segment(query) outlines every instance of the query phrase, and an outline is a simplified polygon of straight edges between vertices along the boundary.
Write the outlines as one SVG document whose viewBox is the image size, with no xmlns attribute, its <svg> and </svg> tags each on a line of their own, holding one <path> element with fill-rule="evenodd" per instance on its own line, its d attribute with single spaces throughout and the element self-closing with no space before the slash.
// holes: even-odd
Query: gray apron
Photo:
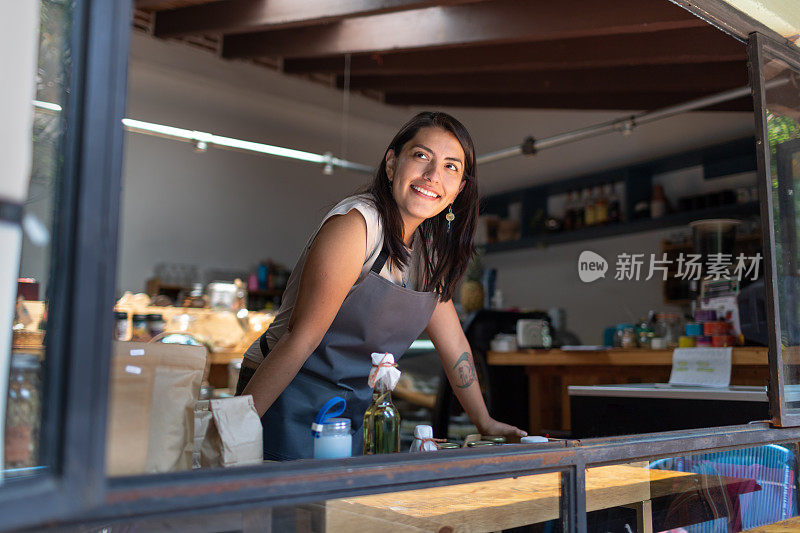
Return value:
<svg viewBox="0 0 800 533">
<path fill-rule="evenodd" d="M 319 410 L 327 400 L 335 396 L 343 397 L 347 403 L 346 411 L 340 416 L 350 418 L 353 431 L 353 455 L 361 455 L 363 438 L 362 433 L 363 415 L 371 401 L 372 391 L 367 382 L 373 352 L 389 352 L 400 358 L 428 325 L 438 299 L 435 292 L 420 292 L 401 287 L 379 275 L 388 257 L 385 247 L 365 278 L 348 294 L 325 336 L 294 378 L 261 419 L 263 429 L 264 459 L 287 460 L 313 457 L 313 438 L 310 426 Z M 263 334 L 258 341 L 265 358 L 269 356 L 266 338 Z"/>
</svg>

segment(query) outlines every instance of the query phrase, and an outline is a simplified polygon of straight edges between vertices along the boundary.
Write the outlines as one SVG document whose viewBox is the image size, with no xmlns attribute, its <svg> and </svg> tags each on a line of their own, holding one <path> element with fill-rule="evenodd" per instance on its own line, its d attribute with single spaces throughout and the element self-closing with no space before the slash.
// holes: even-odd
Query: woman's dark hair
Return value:
<svg viewBox="0 0 800 533">
<path fill-rule="evenodd" d="M 478 212 L 478 191 L 477 187 L 475 153 L 473 142 L 467 130 L 458 120 L 443 112 L 421 112 L 402 126 L 387 148 L 379 165 L 373 182 L 364 192 L 371 194 L 382 221 L 384 230 L 384 243 L 391 259 L 397 265 L 407 266 L 410 255 L 403 242 L 403 225 L 400 213 L 392 193 L 392 186 L 386 171 L 386 155 L 391 148 L 397 156 L 421 128 L 430 127 L 440 128 L 454 135 L 464 151 L 463 188 L 454 201 L 452 208 L 455 218 L 449 231 L 446 219 L 446 209 L 436 216 L 425 220 L 419 227 L 422 257 L 419 290 L 437 292 L 443 301 L 451 300 L 456 285 L 463 275 L 474 252 L 473 240 Z"/>
</svg>

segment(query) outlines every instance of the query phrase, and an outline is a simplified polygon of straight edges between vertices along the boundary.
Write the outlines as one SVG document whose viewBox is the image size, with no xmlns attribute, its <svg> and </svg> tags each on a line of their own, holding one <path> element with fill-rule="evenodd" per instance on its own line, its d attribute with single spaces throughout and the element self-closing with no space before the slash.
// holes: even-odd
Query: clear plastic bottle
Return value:
<svg viewBox="0 0 800 533">
<path fill-rule="evenodd" d="M 319 459 L 343 458 L 351 456 L 352 448 L 352 436 L 350 432 L 350 419 L 344 418 L 331 418 L 322 423 L 322 428 L 319 434 L 314 440 L 314 450 L 313 457 Z"/>
<path fill-rule="evenodd" d="M 401 418 L 398 410 L 392 401 L 391 390 L 383 390 L 379 383 L 373 391 L 372 402 L 365 412 L 363 424 L 363 455 L 376 454 L 396 453 L 400 451 L 400 426 Z"/>
</svg>

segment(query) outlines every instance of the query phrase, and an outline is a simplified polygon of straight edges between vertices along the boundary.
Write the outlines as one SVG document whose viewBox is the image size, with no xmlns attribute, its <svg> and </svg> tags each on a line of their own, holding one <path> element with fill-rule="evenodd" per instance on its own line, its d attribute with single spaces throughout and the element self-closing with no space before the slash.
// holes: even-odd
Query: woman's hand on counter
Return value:
<svg viewBox="0 0 800 533">
<path fill-rule="evenodd" d="M 507 440 L 512 439 L 518 439 L 527 436 L 527 432 L 509 424 L 506 424 L 489 417 L 486 421 L 477 426 L 478 429 L 481 435 L 504 436 Z"/>
</svg>

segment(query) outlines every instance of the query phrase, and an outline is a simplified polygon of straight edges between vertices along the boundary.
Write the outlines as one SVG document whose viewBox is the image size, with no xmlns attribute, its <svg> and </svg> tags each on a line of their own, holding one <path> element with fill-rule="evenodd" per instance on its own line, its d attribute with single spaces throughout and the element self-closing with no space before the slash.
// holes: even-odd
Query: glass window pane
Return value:
<svg viewBox="0 0 800 533">
<path fill-rule="evenodd" d="M 775 260 L 777 272 L 777 293 L 775 297 L 779 306 L 778 323 L 781 334 L 780 342 L 783 347 L 783 381 L 786 388 L 786 406 L 790 409 L 800 408 L 800 398 L 795 390 L 800 383 L 800 367 L 796 364 L 800 346 L 800 248 L 798 244 L 798 216 L 800 212 L 800 195 L 795 194 L 800 178 L 800 96 L 800 70 L 764 49 L 764 75 L 766 86 L 765 110 L 770 156 L 769 160 L 774 214 Z"/>
<path fill-rule="evenodd" d="M 555 531 L 560 531 L 560 503 L 561 493 L 559 472 L 449 486 L 332 500 L 326 502 L 326 531 L 338 532 L 359 531 L 382 532 L 390 528 L 396 531 L 440 531 L 448 526 L 450 531 L 498 531 L 537 524 L 551 523 Z"/>
<path fill-rule="evenodd" d="M 338 499 L 299 505 L 248 510 L 241 512 L 224 512 L 176 518 L 164 518 L 137 522 L 133 529 L 152 531 L 163 531 L 175 529 L 210 532 L 235 531 L 269 531 L 315 533 L 384 533 L 388 531 L 409 533 L 469 531 L 473 532 L 514 531 L 558 533 L 563 531 L 560 515 L 560 502 L 561 494 L 559 473 L 549 473 L 472 483 Z M 625 499 L 614 493 L 625 482 L 598 489 L 598 500 L 608 505 Z M 117 531 L 115 524 L 107 524 L 111 531 Z"/>
<path fill-rule="evenodd" d="M 47 383 L 43 383 L 44 367 L 47 363 L 45 355 L 48 305 L 51 271 L 52 237 L 62 178 L 61 151 L 65 128 L 61 111 L 66 102 L 67 74 L 70 65 L 69 36 L 72 2 L 61 0 L 43 0 L 40 9 L 40 27 L 32 142 L 33 153 L 28 195 L 23 208 L 23 236 L 12 337 L 12 350 L 4 431 L 3 477 L 9 480 L 39 472 L 43 465 L 39 452 L 43 397 L 47 394 Z"/>
<path fill-rule="evenodd" d="M 797 515 L 796 474 L 795 458 L 797 447 L 792 445 L 765 445 L 745 449 L 667 458 L 624 465 L 587 469 L 587 523 L 589 531 L 619 532 L 676 530 L 691 533 L 709 533 L 745 530 L 783 520 Z M 624 469 L 619 478 L 637 478 L 642 482 L 634 498 L 642 501 L 599 509 L 590 498 L 589 480 L 599 476 L 598 472 L 604 468 Z"/>
</svg>

